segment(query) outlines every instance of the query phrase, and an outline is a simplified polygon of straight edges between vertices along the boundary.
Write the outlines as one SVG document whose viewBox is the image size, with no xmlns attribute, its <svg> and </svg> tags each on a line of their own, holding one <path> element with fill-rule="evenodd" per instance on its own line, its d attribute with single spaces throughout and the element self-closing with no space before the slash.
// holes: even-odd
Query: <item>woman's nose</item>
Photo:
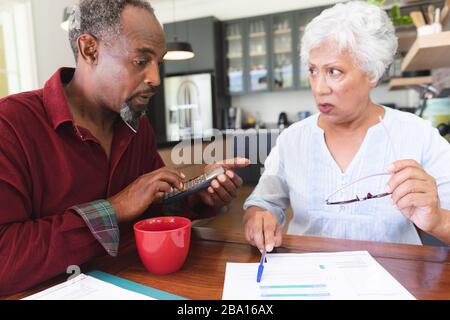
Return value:
<svg viewBox="0 0 450 320">
<path fill-rule="evenodd" d="M 318 74 L 316 78 L 314 82 L 313 80 L 312 89 L 319 95 L 325 95 L 331 93 L 331 89 L 327 82 L 326 76 L 321 74 Z"/>
</svg>

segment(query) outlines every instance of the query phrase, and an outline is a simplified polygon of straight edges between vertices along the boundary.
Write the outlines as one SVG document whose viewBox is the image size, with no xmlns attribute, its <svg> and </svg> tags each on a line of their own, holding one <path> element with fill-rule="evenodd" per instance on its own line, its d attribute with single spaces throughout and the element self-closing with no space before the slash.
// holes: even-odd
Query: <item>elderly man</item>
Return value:
<svg viewBox="0 0 450 320">
<path fill-rule="evenodd" d="M 145 0 L 81 0 L 72 20 L 69 38 L 77 61 L 77 69 L 61 68 L 49 79 L 43 89 L 11 96 L 0 100 L 0 294 L 10 294 L 23 290 L 65 271 L 68 266 L 81 264 L 105 252 L 113 256 L 118 255 L 119 225 L 123 222 L 132 222 L 148 210 L 153 214 L 160 214 L 159 205 L 165 192 L 183 188 L 184 175 L 176 170 L 166 168 L 156 149 L 154 134 L 144 112 L 160 81 L 158 66 L 166 52 L 164 33 L 150 5 Z M 224 165 L 227 174 L 219 176 L 205 192 L 185 198 L 179 205 L 181 213 L 204 213 L 229 203 L 243 182 L 232 170 L 237 164 Z"/>
</svg>

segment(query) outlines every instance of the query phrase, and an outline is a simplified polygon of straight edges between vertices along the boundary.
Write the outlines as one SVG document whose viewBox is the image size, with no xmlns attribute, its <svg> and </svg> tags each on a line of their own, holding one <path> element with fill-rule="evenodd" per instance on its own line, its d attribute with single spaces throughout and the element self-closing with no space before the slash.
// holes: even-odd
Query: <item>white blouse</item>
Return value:
<svg viewBox="0 0 450 320">
<path fill-rule="evenodd" d="M 426 121 L 413 114 L 403 112 L 385 107 L 385 114 L 383 122 L 369 128 L 362 144 L 345 172 L 342 172 L 330 153 L 324 139 L 324 132 L 317 124 L 319 113 L 290 126 L 282 132 L 265 162 L 265 170 L 253 192 L 245 202 L 244 207 L 257 206 L 272 212 L 278 216 L 280 223 L 285 223 L 285 211 L 290 204 L 293 210 L 293 218 L 289 223 L 287 233 L 292 234 L 375 241 L 421 244 L 421 240 L 413 223 L 403 216 L 401 212 L 392 204 L 390 196 L 342 205 L 326 205 L 326 199 L 337 190 L 362 177 L 386 171 L 387 166 L 398 159 L 413 159 L 423 166 L 425 171 L 436 179 L 441 207 L 450 210 L 450 144 Z M 337 193 L 338 200 L 348 200 L 367 190 L 372 194 L 384 193 L 390 175 L 382 175 L 361 181 Z"/>
</svg>

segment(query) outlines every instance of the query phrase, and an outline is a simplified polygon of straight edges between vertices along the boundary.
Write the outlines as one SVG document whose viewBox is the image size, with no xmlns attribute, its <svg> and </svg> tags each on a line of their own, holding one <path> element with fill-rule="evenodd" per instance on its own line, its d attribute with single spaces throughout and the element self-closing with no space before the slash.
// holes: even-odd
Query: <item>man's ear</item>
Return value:
<svg viewBox="0 0 450 320">
<path fill-rule="evenodd" d="M 84 34 L 80 36 L 77 40 L 79 55 L 79 59 L 83 59 L 86 63 L 91 64 L 96 64 L 98 59 L 98 55 L 99 43 L 96 37 L 93 36 L 88 34 Z"/>
</svg>

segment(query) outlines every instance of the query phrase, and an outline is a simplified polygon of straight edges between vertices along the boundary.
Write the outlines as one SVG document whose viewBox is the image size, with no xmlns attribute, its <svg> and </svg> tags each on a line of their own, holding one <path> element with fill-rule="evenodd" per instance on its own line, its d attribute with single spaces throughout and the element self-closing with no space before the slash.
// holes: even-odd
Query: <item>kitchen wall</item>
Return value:
<svg viewBox="0 0 450 320">
<path fill-rule="evenodd" d="M 61 66 L 74 66 L 75 64 L 68 40 L 68 35 L 60 26 L 64 8 L 77 2 L 77 0 L 32 0 L 33 18 L 36 47 L 39 87 L 42 87 L 49 77 Z M 305 8 L 336 3 L 342 1 L 324 0 L 285 0 L 281 1 L 269 0 L 230 0 L 226 1 L 220 0 L 175 0 L 175 16 L 177 21 L 207 16 L 214 16 L 221 20 L 226 20 Z M 271 123 L 276 122 L 281 111 L 287 112 L 289 117 L 294 120 L 297 112 L 305 110 L 315 111 L 315 104 L 311 94 L 307 89 L 302 91 L 265 93 L 234 97 L 231 105 L 241 107 L 248 113 L 256 116 L 258 111 L 262 121 Z M 414 105 L 414 94 L 406 90 L 389 92 L 384 85 L 374 90 L 374 100 L 381 103 L 386 102 L 394 102 L 401 106 Z M 162 24 L 174 21 L 172 1 L 166 0 L 152 0 L 151 3 L 159 19 Z"/>
<path fill-rule="evenodd" d="M 175 17 L 177 21 L 212 15 L 221 20 L 227 20 L 306 8 L 332 4 L 343 1 L 318 0 L 285 0 L 281 1 L 267 0 L 230 0 L 226 1 L 218 0 L 177 0 L 175 4 Z M 240 107 L 247 114 L 260 119 L 263 123 L 276 123 L 280 112 L 287 112 L 290 121 L 295 121 L 299 111 L 307 111 L 316 112 L 314 100 L 309 90 L 297 90 L 299 91 L 279 92 L 261 93 L 232 97 L 232 107 Z M 400 106 L 418 106 L 418 95 L 412 90 L 389 91 L 385 84 L 372 91 L 372 99 L 378 103 L 394 103 Z M 152 4 L 158 17 L 162 23 L 174 22 L 173 9 L 173 2 L 165 0 L 152 0 Z"/>
<path fill-rule="evenodd" d="M 62 66 L 66 66 L 70 67 L 75 65 L 74 58 L 68 40 L 68 34 L 60 26 L 62 21 L 64 8 L 75 3 L 77 0 L 31 0 L 33 15 L 34 32 L 36 47 L 36 59 L 37 63 L 39 87 L 42 87 L 55 71 Z"/>
<path fill-rule="evenodd" d="M 60 26 L 64 8 L 79 2 L 75 0 L 31 0 L 33 12 L 33 21 L 35 33 L 39 88 L 42 87 L 49 77 L 61 66 L 74 66 L 75 62 L 68 41 L 68 35 Z M 225 20 L 292 10 L 336 3 L 341 1 L 331 0 L 245 0 L 175 0 L 175 17 L 177 21 L 185 20 L 208 16 L 214 16 L 221 20 Z M 173 1 L 167 0 L 150 0 L 157 16 L 162 24 L 174 22 Z"/>
<path fill-rule="evenodd" d="M 277 123 L 280 112 L 286 112 L 290 122 L 296 121 L 298 112 L 303 111 L 309 111 L 313 113 L 317 112 L 316 105 L 313 96 L 309 90 L 300 90 L 296 91 L 282 92 L 260 93 L 233 97 L 232 102 L 232 107 L 240 107 L 245 114 L 254 117 L 264 123 L 269 124 Z M 419 94 L 412 90 L 406 90 L 388 91 L 388 85 L 384 84 L 372 90 L 371 97 L 375 103 L 394 103 L 399 107 L 417 107 L 419 102 Z"/>
<path fill-rule="evenodd" d="M 175 0 L 175 19 L 178 21 L 191 19 L 206 16 L 214 16 L 220 20 L 228 20 L 247 17 L 294 10 L 332 4 L 344 1 L 334 0 L 243 0 L 229 0 L 225 1 L 221 0 Z M 173 5 L 173 1 L 167 0 L 150 0 L 151 3 L 155 10 L 157 16 L 162 23 L 174 22 Z"/>
</svg>

